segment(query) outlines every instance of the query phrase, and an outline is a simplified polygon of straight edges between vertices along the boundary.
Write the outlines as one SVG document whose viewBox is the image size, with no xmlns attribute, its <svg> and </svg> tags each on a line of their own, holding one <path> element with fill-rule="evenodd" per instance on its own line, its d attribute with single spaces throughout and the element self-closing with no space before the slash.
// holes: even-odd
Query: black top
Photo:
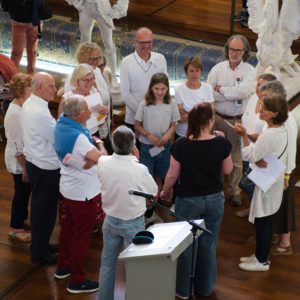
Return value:
<svg viewBox="0 0 300 300">
<path fill-rule="evenodd" d="M 229 142 L 223 137 L 218 136 L 208 140 L 193 140 L 183 137 L 176 141 L 171 150 L 173 158 L 180 163 L 181 167 L 176 193 L 179 196 L 189 197 L 206 195 L 216 193 L 222 191 L 223 187 L 221 176 L 221 168 L 223 160 L 230 154 L 231 146 Z"/>
<path fill-rule="evenodd" d="M 39 24 L 39 17 L 40 11 L 43 1 L 44 0 L 1 0 L 1 4 L 4 11 L 8 11 L 10 16 L 14 21 L 24 23 L 29 23 L 31 22 L 34 26 L 38 26 Z"/>
</svg>

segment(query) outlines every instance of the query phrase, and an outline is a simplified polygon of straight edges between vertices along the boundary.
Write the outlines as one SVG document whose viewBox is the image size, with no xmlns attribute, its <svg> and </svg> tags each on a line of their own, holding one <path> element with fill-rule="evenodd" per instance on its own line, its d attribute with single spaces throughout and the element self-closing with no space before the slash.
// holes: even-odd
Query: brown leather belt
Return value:
<svg viewBox="0 0 300 300">
<path fill-rule="evenodd" d="M 219 116 L 224 119 L 231 119 L 240 120 L 242 118 L 242 114 L 240 115 L 233 116 L 223 115 L 216 111 L 215 113 Z"/>
</svg>

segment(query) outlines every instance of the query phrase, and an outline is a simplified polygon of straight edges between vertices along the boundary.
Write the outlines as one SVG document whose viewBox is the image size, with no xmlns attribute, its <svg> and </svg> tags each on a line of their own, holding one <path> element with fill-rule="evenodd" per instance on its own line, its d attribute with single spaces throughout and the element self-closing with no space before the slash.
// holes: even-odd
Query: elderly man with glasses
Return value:
<svg viewBox="0 0 300 300">
<path fill-rule="evenodd" d="M 148 88 L 152 75 L 159 73 L 163 73 L 167 74 L 167 66 L 166 61 L 163 55 L 152 51 L 153 37 L 152 32 L 149 28 L 143 27 L 137 30 L 135 38 L 135 52 L 123 58 L 120 69 L 121 93 L 122 99 L 126 106 L 126 110 L 125 121 L 126 125 L 134 131 L 135 115 L 139 104 L 144 98 Z"/>
<path fill-rule="evenodd" d="M 250 55 L 250 46 L 248 41 L 243 35 L 232 35 L 227 41 L 225 48 L 225 55 L 227 60 L 219 63 L 213 67 L 208 76 L 207 82 L 213 86 L 214 90 L 214 95 L 216 115 L 215 122 L 215 129 L 223 131 L 232 145 L 231 155 L 233 160 L 234 168 L 232 172 L 228 177 L 228 188 L 229 202 L 234 206 L 241 206 L 242 203 L 240 195 L 240 189 L 238 185 L 242 175 L 242 162 L 240 144 L 240 138 L 234 130 L 233 126 L 235 122 L 240 120 L 244 111 L 245 106 L 254 86 L 255 72 L 253 66 L 246 62 Z"/>
</svg>

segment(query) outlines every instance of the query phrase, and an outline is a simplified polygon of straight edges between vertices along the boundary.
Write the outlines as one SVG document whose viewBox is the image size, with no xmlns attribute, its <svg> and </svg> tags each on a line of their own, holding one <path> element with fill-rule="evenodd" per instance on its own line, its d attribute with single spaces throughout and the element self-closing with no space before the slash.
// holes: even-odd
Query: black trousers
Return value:
<svg viewBox="0 0 300 300">
<path fill-rule="evenodd" d="M 56 219 L 59 194 L 59 180 L 60 178 L 59 169 L 53 170 L 49 170 L 41 169 L 35 165 L 27 161 L 26 162 L 26 168 L 32 190 L 31 209 L 31 234 L 32 238 L 31 242 L 30 251 L 32 261 L 38 261 L 46 256 L 49 250 L 49 243 Z"/>
<path fill-rule="evenodd" d="M 255 253 L 256 257 L 260 263 L 265 263 L 268 259 L 268 255 L 271 247 L 272 235 L 273 231 L 272 230 L 272 221 L 273 215 L 268 216 L 259 218 L 255 218 L 256 238 L 256 249 Z"/>
<path fill-rule="evenodd" d="M 30 184 L 28 183 L 24 183 L 22 180 L 22 174 L 12 174 L 13 176 L 15 193 L 13 199 L 12 198 L 11 217 L 10 224 L 11 228 L 18 229 L 23 229 L 24 227 L 24 221 L 27 219 L 28 215 L 28 204 L 30 196 L 31 191 Z"/>
</svg>

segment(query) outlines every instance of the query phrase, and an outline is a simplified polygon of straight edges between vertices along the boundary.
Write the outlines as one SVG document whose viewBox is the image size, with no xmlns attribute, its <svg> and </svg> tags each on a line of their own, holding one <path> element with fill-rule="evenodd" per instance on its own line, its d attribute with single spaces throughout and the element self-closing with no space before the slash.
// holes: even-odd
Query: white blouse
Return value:
<svg viewBox="0 0 300 300">
<path fill-rule="evenodd" d="M 17 155 L 23 154 L 23 144 L 21 128 L 21 106 L 17 105 L 18 104 L 11 103 L 7 111 L 4 119 L 4 123 L 5 133 L 7 140 L 5 151 L 5 162 L 7 169 L 10 173 L 17 174 L 22 174 L 22 168 L 18 162 L 16 158 Z"/>
<path fill-rule="evenodd" d="M 284 126 L 276 128 L 268 128 L 260 134 L 256 142 L 247 146 L 242 149 L 243 154 L 252 164 L 272 153 L 278 158 L 281 154 L 280 161 L 286 165 L 287 161 L 287 149 L 285 149 L 287 142 L 287 132 Z M 268 191 L 264 193 L 257 185 L 255 188 L 251 202 L 249 218 L 250 222 L 254 223 L 255 218 L 263 217 L 275 214 L 278 210 L 281 204 L 284 186 L 284 173 L 282 173 Z"/>
</svg>

